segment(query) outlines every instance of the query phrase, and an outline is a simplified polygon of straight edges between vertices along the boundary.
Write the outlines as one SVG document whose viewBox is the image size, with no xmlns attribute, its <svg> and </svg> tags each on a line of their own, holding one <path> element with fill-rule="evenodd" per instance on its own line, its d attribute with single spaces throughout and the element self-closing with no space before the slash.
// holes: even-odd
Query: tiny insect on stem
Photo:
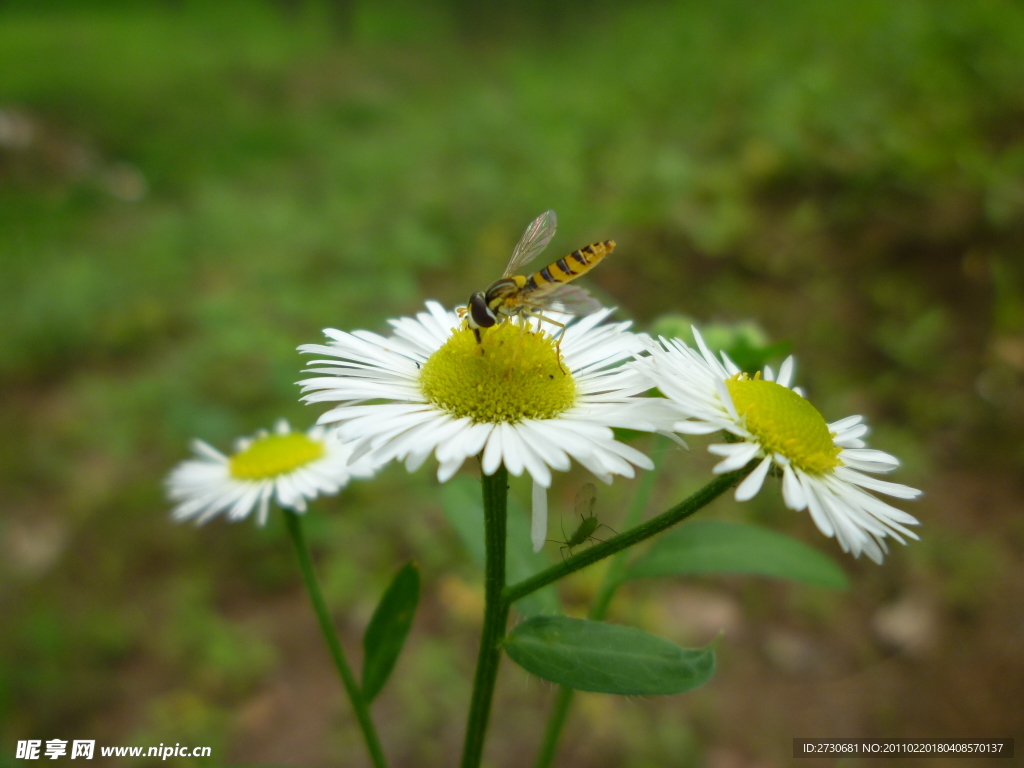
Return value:
<svg viewBox="0 0 1024 768">
<path fill-rule="evenodd" d="M 593 535 L 598 529 L 605 527 L 617 534 L 611 527 L 601 523 L 593 513 L 593 509 L 596 501 L 596 487 L 591 483 L 587 483 L 577 495 L 575 503 L 575 513 L 579 515 L 581 520 L 575 531 L 568 538 L 561 523 L 563 540 L 548 540 L 554 543 L 561 544 L 560 551 L 564 563 L 565 559 L 565 551 L 569 552 L 570 558 L 573 554 L 573 549 L 588 541 L 596 541 L 604 543 Z"/>
</svg>

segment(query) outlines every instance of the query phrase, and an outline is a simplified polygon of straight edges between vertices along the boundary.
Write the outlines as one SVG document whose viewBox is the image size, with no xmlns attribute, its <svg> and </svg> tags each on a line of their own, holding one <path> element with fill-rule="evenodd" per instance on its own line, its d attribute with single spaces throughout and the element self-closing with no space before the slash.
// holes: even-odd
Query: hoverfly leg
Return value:
<svg viewBox="0 0 1024 768">
<path fill-rule="evenodd" d="M 551 319 L 545 316 L 540 312 L 535 312 L 528 308 L 524 308 L 523 313 L 538 320 L 538 330 L 541 330 L 540 321 L 546 322 L 564 330 L 566 326 L 562 323 Z M 562 364 L 560 348 L 561 333 L 556 340 L 556 356 L 559 367 L 563 374 L 569 375 Z"/>
<path fill-rule="evenodd" d="M 522 344 L 525 335 L 528 329 L 527 321 L 522 315 L 518 315 L 520 331 L 517 344 L 510 361 L 509 375 L 511 375 L 511 367 L 515 361 Z"/>
</svg>

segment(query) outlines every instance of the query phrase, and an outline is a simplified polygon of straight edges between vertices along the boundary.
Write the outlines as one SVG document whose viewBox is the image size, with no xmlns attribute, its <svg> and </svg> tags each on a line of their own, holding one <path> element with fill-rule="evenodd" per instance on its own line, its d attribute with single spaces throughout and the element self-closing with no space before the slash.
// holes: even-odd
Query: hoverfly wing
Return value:
<svg viewBox="0 0 1024 768">
<path fill-rule="evenodd" d="M 547 210 L 530 223 L 515 247 L 511 258 L 502 277 L 506 278 L 516 274 L 521 267 L 532 260 L 549 244 L 555 233 L 557 226 L 557 218 L 554 210 Z"/>
<path fill-rule="evenodd" d="M 596 486 L 592 483 L 586 483 L 577 494 L 575 502 L 575 513 L 584 518 L 591 517 L 596 501 Z"/>
<path fill-rule="evenodd" d="M 568 284 L 559 284 L 543 296 L 543 301 L 551 311 L 559 312 L 572 315 L 581 316 L 592 314 L 602 308 L 601 303 L 583 288 Z"/>
</svg>

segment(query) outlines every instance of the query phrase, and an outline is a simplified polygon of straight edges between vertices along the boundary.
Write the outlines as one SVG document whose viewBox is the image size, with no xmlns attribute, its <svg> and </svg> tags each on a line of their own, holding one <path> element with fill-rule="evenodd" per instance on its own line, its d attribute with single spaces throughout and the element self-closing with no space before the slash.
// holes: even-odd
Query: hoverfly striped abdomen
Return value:
<svg viewBox="0 0 1024 768">
<path fill-rule="evenodd" d="M 588 272 L 615 248 L 615 241 L 609 240 L 591 244 L 577 250 L 536 272 L 525 280 L 524 291 L 533 291 L 552 284 L 566 283 Z"/>
</svg>

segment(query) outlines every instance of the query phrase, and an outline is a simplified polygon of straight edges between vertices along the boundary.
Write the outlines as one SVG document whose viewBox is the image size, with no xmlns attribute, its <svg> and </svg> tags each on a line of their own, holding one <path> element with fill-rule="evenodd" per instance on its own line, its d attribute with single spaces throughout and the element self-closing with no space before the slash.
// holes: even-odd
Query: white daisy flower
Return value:
<svg viewBox="0 0 1024 768">
<path fill-rule="evenodd" d="M 251 438 L 241 438 L 236 441 L 234 454 L 226 456 L 201 440 L 193 440 L 192 447 L 198 458 L 182 461 L 168 476 L 166 484 L 169 497 L 178 503 L 172 512 L 172 518 L 178 522 L 192 520 L 199 526 L 223 512 L 230 521 L 242 520 L 258 507 L 257 521 L 261 526 L 266 523 L 270 500 L 275 496 L 278 505 L 301 513 L 305 511 L 307 502 L 320 494 L 334 494 L 346 485 L 351 477 L 367 478 L 373 475 L 373 465 L 367 460 L 349 464 L 352 449 L 322 427 L 315 427 L 306 432 L 292 432 L 287 421 L 282 419 L 276 423 L 274 434 L 261 431 Z"/>
<path fill-rule="evenodd" d="M 622 365 L 645 348 L 642 338 L 627 331 L 629 322 L 601 324 L 612 312 L 605 309 L 568 324 L 558 341 L 548 332 L 508 321 L 484 330 L 479 341 L 458 315 L 430 301 L 425 313 L 389 321 L 395 332 L 387 338 L 367 331 L 324 330 L 330 341 L 327 345 L 303 345 L 300 351 L 329 357 L 312 362 L 311 372 L 324 375 L 301 382 L 307 403 L 336 402 L 340 404 L 320 417 L 320 424 L 336 424 L 342 440 L 353 444 L 354 457 L 369 453 L 373 461 L 403 460 L 413 472 L 433 453 L 439 462 L 437 480 L 446 483 L 469 457 L 481 455 L 483 473 L 491 475 L 503 464 L 514 477 L 528 471 L 534 482 L 533 544 L 538 549 L 546 537 L 546 490 L 552 482 L 551 470 L 568 471 L 572 457 L 606 483 L 615 475 L 634 477 L 634 466 L 649 469 L 654 465 L 643 453 L 614 439 L 613 426 L 646 431 L 670 431 L 674 415 L 661 398 L 639 397 L 651 385 L 636 370 Z"/>
<path fill-rule="evenodd" d="M 859 556 L 862 551 L 879 564 L 888 550 L 884 538 L 890 536 L 904 544 L 903 535 L 915 539 L 919 537 L 905 526 L 920 524 L 915 518 L 866 492 L 872 491 L 903 499 L 917 498 L 921 491 L 864 474 L 891 472 L 900 462 L 888 453 L 867 448 L 861 438 L 869 431 L 861 416 L 851 416 L 827 425 L 819 411 L 805 399 L 799 387 L 790 387 L 795 365 L 791 356 L 782 365 L 777 378 L 770 367 L 750 379 L 723 352 L 720 362 L 708 349 L 699 333 L 694 329 L 699 354 L 677 338 L 650 345 L 650 357 L 638 360 L 635 367 L 646 372 L 662 393 L 674 403 L 682 417 L 673 427 L 684 434 L 708 434 L 723 430 L 738 438 L 733 442 L 709 445 L 709 451 L 725 458 L 713 469 L 718 474 L 742 468 L 756 458 L 760 464 L 736 487 L 735 498 L 742 502 L 757 495 L 772 464 L 782 473 L 782 496 L 789 509 L 808 510 L 820 531 L 830 537 L 835 536 L 843 550 Z"/>
</svg>

